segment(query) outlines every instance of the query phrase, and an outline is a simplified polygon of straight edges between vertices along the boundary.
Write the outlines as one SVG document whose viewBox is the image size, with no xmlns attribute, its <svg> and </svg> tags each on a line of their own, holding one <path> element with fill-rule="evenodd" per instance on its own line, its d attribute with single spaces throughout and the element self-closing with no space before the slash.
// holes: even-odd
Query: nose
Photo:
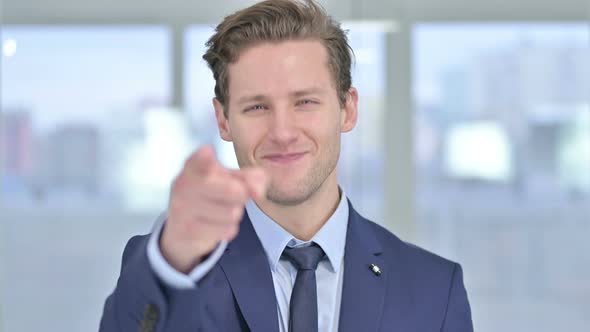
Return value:
<svg viewBox="0 0 590 332">
<path fill-rule="evenodd" d="M 294 109 L 287 107 L 280 107 L 282 108 L 277 108 L 272 112 L 270 124 L 269 135 L 271 140 L 278 145 L 286 146 L 295 142 L 298 136 L 298 132 L 296 118 Z"/>
</svg>

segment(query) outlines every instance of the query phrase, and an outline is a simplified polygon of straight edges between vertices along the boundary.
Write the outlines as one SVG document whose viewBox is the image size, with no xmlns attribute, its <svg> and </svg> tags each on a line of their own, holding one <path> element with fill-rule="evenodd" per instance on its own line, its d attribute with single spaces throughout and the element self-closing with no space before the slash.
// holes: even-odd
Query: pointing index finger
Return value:
<svg viewBox="0 0 590 332">
<path fill-rule="evenodd" d="M 218 166 L 218 162 L 216 158 L 215 153 L 213 149 L 210 145 L 204 145 L 194 152 L 186 163 L 186 167 L 197 174 L 202 175 L 208 175 Z"/>
<path fill-rule="evenodd" d="M 232 175 L 242 180 L 245 184 L 248 190 L 249 195 L 254 198 L 258 199 L 263 198 L 266 194 L 267 189 L 269 180 L 267 175 L 262 168 L 244 168 L 244 169 L 232 171 Z"/>
</svg>

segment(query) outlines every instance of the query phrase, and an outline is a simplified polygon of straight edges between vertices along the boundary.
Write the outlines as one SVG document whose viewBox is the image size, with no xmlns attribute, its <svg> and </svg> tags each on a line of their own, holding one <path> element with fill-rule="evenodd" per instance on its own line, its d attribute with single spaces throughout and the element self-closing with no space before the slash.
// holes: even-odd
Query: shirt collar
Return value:
<svg viewBox="0 0 590 332">
<path fill-rule="evenodd" d="M 301 246 L 313 242 L 317 244 L 323 249 L 327 256 L 333 271 L 338 272 L 341 266 L 344 253 L 346 235 L 349 213 L 349 209 L 345 193 L 342 191 L 339 204 L 334 213 L 310 241 L 303 241 L 296 238 L 269 217 L 251 200 L 246 203 L 246 210 L 252 224 L 262 244 L 270 264 L 271 270 L 275 270 L 284 249 L 287 245 L 292 246 Z"/>
</svg>

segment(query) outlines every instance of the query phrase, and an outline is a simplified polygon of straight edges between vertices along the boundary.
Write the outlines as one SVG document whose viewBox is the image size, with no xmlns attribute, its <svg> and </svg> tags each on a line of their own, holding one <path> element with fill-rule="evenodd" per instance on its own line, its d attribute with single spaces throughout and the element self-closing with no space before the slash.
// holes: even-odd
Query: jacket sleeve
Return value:
<svg viewBox="0 0 590 332">
<path fill-rule="evenodd" d="M 221 241 L 213 252 L 205 259 L 194 267 L 190 273 L 186 274 L 180 272 L 170 265 L 163 256 L 159 244 L 159 240 L 167 219 L 166 215 L 162 215 L 157 222 L 151 234 L 147 244 L 147 253 L 148 261 L 152 269 L 159 280 L 168 287 L 172 287 L 180 289 L 187 288 L 195 288 L 198 282 L 211 271 L 215 264 L 219 261 L 227 246 L 227 241 Z"/>
<path fill-rule="evenodd" d="M 173 331 L 195 331 L 199 329 L 199 319 L 202 308 L 199 299 L 200 290 L 198 287 L 190 289 L 178 289 L 166 286 L 159 280 L 151 268 L 147 257 L 146 248 L 150 236 L 136 236 L 129 240 L 123 252 L 120 275 L 113 293 L 108 296 L 105 303 L 100 323 L 99 332 L 126 332 L 130 331 L 157 332 L 170 331 L 173 326 Z"/>
<path fill-rule="evenodd" d="M 473 332 L 473 324 L 472 322 L 470 306 L 463 280 L 463 275 L 461 266 L 456 263 L 453 273 L 445 318 L 441 331 L 446 332 Z"/>
</svg>

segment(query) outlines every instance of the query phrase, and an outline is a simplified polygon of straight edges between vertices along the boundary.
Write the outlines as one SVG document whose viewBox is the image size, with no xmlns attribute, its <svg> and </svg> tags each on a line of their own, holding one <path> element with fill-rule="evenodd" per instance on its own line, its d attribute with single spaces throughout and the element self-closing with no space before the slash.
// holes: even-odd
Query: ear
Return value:
<svg viewBox="0 0 590 332">
<path fill-rule="evenodd" d="M 345 103 L 341 110 L 341 132 L 348 132 L 352 130 L 355 126 L 357 122 L 358 110 L 358 92 L 355 87 L 351 87 L 348 92 Z"/>
<path fill-rule="evenodd" d="M 213 98 L 213 105 L 215 110 L 215 114 L 220 136 L 224 140 L 230 142 L 232 141 L 232 137 L 228 119 L 225 114 L 224 110 L 225 108 L 217 98 Z"/>
</svg>

